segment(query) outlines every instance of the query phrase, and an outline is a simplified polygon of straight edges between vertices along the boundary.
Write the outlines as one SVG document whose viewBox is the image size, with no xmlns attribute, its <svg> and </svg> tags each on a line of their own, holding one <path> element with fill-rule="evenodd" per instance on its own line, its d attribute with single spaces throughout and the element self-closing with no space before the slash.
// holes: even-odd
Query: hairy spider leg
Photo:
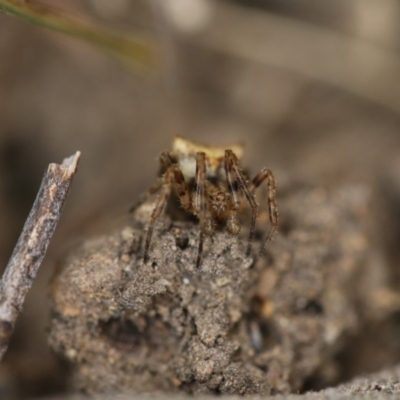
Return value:
<svg viewBox="0 0 400 400">
<path fill-rule="evenodd" d="M 158 192 L 164 183 L 164 180 L 162 176 L 155 184 L 148 189 L 145 193 L 141 195 L 137 202 L 129 208 L 129 213 L 133 213 L 137 208 L 143 204 L 153 195 Z M 173 164 L 171 157 L 168 152 L 163 151 L 165 152 L 162 152 L 159 158 L 160 163 L 162 167 L 165 171 Z"/>
<path fill-rule="evenodd" d="M 271 170 L 264 168 L 253 178 L 251 188 L 250 186 L 250 190 L 253 195 L 255 191 L 267 178 L 268 192 L 268 204 L 269 216 L 271 227 L 269 232 L 260 250 L 260 254 L 262 253 L 266 246 L 273 237 L 276 232 L 278 228 L 279 215 L 276 202 L 276 188 L 275 179 L 273 174 Z"/>
<path fill-rule="evenodd" d="M 157 199 L 156 204 L 151 215 L 150 223 L 148 229 L 145 243 L 144 258 L 145 265 L 149 259 L 149 250 L 154 228 L 154 225 L 164 208 L 171 191 L 171 180 L 172 170 L 168 169 L 163 177 L 162 190 Z"/>
<path fill-rule="evenodd" d="M 192 208 L 190 194 L 182 171 L 179 165 L 172 163 L 172 159 L 168 153 L 165 153 L 168 155 L 170 162 L 170 168 L 172 171 L 172 184 L 173 184 L 180 201 L 182 208 L 187 211 L 190 212 Z"/>
<path fill-rule="evenodd" d="M 197 258 L 196 263 L 196 267 L 200 266 L 203 249 L 204 235 L 206 232 L 207 207 L 206 200 L 206 154 L 203 152 L 196 152 L 196 163 L 195 186 L 195 193 L 193 203 L 194 210 L 198 217 L 200 222 L 200 227 L 199 242 Z"/>
<path fill-rule="evenodd" d="M 257 218 L 258 206 L 253 193 L 249 189 L 246 179 L 243 174 L 240 168 L 239 161 L 237 157 L 232 150 L 225 150 L 225 161 L 229 175 L 227 173 L 227 177 L 232 193 L 233 194 L 237 192 L 237 187 L 242 189 L 249 204 L 252 211 L 252 216 L 249 236 L 247 249 L 246 254 L 249 255 L 252 247 L 252 243 L 254 239 L 256 222 Z M 235 180 L 231 179 L 235 177 Z"/>
<path fill-rule="evenodd" d="M 232 206 L 229 212 L 229 216 L 227 222 L 227 228 L 230 233 L 234 235 L 238 234 L 240 230 L 240 224 L 237 218 L 237 214 L 239 210 L 240 206 L 240 199 L 238 191 L 239 187 L 238 181 L 235 176 L 233 176 L 232 166 L 231 165 L 231 161 L 226 152 L 225 153 L 224 162 L 224 166 L 228 187 L 231 193 L 231 202 Z M 234 230 L 236 225 L 236 231 Z"/>
<path fill-rule="evenodd" d="M 129 213 L 133 213 L 136 209 L 146 202 L 153 194 L 157 193 L 162 186 L 163 184 L 163 179 L 160 179 L 143 194 L 139 197 L 138 201 L 133 204 L 129 209 Z"/>
<path fill-rule="evenodd" d="M 172 186 L 174 186 L 176 190 L 183 208 L 189 211 L 191 206 L 190 201 L 190 197 L 184 177 L 182 172 L 177 164 L 172 164 L 172 162 L 161 179 L 162 184 L 160 186 L 162 190 L 157 199 L 156 204 L 151 215 L 150 222 L 146 237 L 144 255 L 144 263 L 147 263 L 149 258 L 149 250 L 153 233 L 155 223 L 158 218 L 164 209 L 171 192 Z"/>
</svg>

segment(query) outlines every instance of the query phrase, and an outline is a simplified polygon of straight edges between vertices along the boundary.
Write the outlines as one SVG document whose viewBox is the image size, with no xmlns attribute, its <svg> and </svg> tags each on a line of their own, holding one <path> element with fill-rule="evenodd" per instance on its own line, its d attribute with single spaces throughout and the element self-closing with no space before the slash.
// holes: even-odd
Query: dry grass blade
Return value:
<svg viewBox="0 0 400 400">
<path fill-rule="evenodd" d="M 34 24 L 43 27 L 78 38 L 102 49 L 119 59 L 142 70 L 149 67 L 154 67 L 157 63 L 157 54 L 156 45 L 148 38 L 130 35 L 103 27 L 88 20 L 83 18 L 72 17 L 47 6 L 13 0 L 0 0 L 0 12 Z"/>
</svg>

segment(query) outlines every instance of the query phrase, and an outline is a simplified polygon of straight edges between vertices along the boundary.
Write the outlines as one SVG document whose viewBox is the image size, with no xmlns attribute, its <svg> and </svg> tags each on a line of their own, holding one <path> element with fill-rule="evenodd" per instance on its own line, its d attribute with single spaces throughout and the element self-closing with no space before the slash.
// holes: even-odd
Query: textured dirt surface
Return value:
<svg viewBox="0 0 400 400">
<path fill-rule="evenodd" d="M 85 242 L 68 256 L 52 285 L 53 308 L 50 335 L 50 346 L 73 365 L 74 388 L 90 393 L 134 391 L 139 392 L 170 392 L 236 394 L 274 394 L 295 392 L 302 389 L 307 381 L 316 376 L 327 383 L 336 381 L 339 372 L 333 362 L 334 355 L 345 345 L 347 338 L 361 330 L 364 324 L 363 309 L 369 308 L 370 318 L 374 318 L 374 305 L 371 310 L 371 297 L 366 298 L 360 293 L 373 293 L 385 289 L 385 275 L 372 280 L 363 280 L 364 273 L 370 269 L 385 271 L 376 267 L 373 247 L 369 246 L 365 223 L 370 196 L 365 187 L 342 186 L 330 192 L 319 187 L 300 186 L 281 194 L 282 232 L 270 246 L 266 255 L 255 264 L 254 257 L 244 257 L 245 240 L 232 237 L 220 231 L 205 245 L 205 256 L 199 269 L 195 267 L 198 227 L 194 222 L 172 222 L 167 215 L 158 223 L 148 265 L 143 265 L 141 245 L 153 203 L 147 203 L 138 209 L 130 222 L 118 231 Z M 259 227 L 267 226 L 267 216 L 265 212 L 260 214 Z"/>
<path fill-rule="evenodd" d="M 383 400 L 396 398 L 400 393 L 400 366 L 384 370 L 378 373 L 355 379 L 347 384 L 332 388 L 319 392 L 310 392 L 302 395 L 298 395 L 254 396 L 253 399 L 276 400 L 325 400 L 348 399 L 372 399 Z M 145 400 L 174 399 L 187 399 L 189 396 L 177 395 L 169 396 L 165 394 L 141 394 L 140 398 Z M 92 397 L 97 400 L 109 400 L 117 398 L 119 400 L 135 399 L 140 397 L 129 395 L 113 396 L 102 395 Z M 56 398 L 53 400 L 83 400 L 88 397 L 76 395 Z M 210 400 L 215 398 L 215 396 L 200 395 L 195 398 L 199 400 Z M 238 400 L 244 398 L 236 395 L 223 397 L 227 400 Z"/>
</svg>

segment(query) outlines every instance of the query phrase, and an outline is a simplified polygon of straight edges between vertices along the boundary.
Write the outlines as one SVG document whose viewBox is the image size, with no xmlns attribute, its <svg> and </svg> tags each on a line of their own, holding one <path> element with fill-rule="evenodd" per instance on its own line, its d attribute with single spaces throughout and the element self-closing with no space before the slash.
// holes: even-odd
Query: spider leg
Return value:
<svg viewBox="0 0 400 400">
<path fill-rule="evenodd" d="M 161 184 L 162 190 L 158 197 L 156 204 L 151 215 L 149 227 L 147 233 L 145 244 L 144 259 L 144 263 L 147 263 L 149 258 L 149 250 L 154 228 L 155 223 L 165 207 L 165 206 L 170 195 L 172 186 L 174 186 L 184 209 L 189 210 L 191 206 L 189 193 L 182 173 L 178 165 L 171 163 L 167 170 L 161 179 Z"/>
<path fill-rule="evenodd" d="M 260 250 L 260 254 L 262 253 L 265 247 L 268 243 L 273 237 L 277 230 L 279 217 L 276 201 L 276 188 L 275 179 L 273 174 L 271 170 L 264 168 L 255 176 L 250 187 L 250 191 L 254 194 L 255 190 L 267 179 L 268 191 L 268 205 L 269 215 L 271 226 L 270 230 Z"/>
<path fill-rule="evenodd" d="M 211 218 L 207 211 L 206 196 L 206 156 L 204 152 L 197 152 L 196 155 L 196 164 L 195 187 L 195 192 L 193 201 L 193 205 L 194 211 L 197 215 L 199 219 L 200 223 L 200 229 L 199 244 L 197 258 L 196 263 L 196 267 L 200 266 L 203 249 L 204 237 L 205 234 L 212 235 L 212 223 Z"/>
<path fill-rule="evenodd" d="M 129 212 L 131 214 L 135 212 L 137 208 L 138 208 L 148 200 L 151 196 L 159 191 L 163 184 L 163 179 L 159 179 L 156 184 L 150 187 L 145 193 L 140 196 L 137 202 L 130 207 Z"/>
<path fill-rule="evenodd" d="M 185 210 L 190 212 L 192 207 L 188 188 L 182 172 L 180 168 L 177 164 L 172 164 L 170 168 L 172 173 L 172 182 L 175 188 L 180 201 L 181 205 Z"/>
<path fill-rule="evenodd" d="M 239 185 L 237 180 L 233 173 L 230 160 L 225 154 L 224 163 L 224 167 L 229 189 L 232 197 L 231 204 L 232 205 L 229 211 L 229 216 L 227 222 L 227 228 L 230 233 L 234 235 L 238 234 L 240 230 L 240 224 L 237 218 L 237 214 L 240 207 L 240 199 L 238 191 L 239 189 Z"/>
<path fill-rule="evenodd" d="M 232 193 L 233 203 L 234 210 L 237 206 L 236 212 L 239 207 L 238 188 L 242 189 L 249 204 L 251 208 L 252 212 L 252 216 L 249 236 L 247 249 L 246 254 L 248 255 L 250 254 L 255 234 L 255 228 L 257 216 L 258 208 L 258 204 L 255 199 L 254 195 L 249 188 L 246 179 L 241 170 L 239 165 L 239 161 L 237 157 L 232 150 L 225 150 L 225 168 L 228 184 Z"/>
<path fill-rule="evenodd" d="M 156 204 L 151 215 L 150 223 L 148 229 L 145 243 L 144 258 L 145 265 L 149 259 L 149 250 L 154 228 L 155 223 L 158 218 L 163 210 L 165 206 L 171 191 L 171 173 L 173 172 L 169 168 L 164 175 L 162 181 L 162 190 L 157 199 Z"/>
<path fill-rule="evenodd" d="M 136 209 L 146 202 L 151 196 L 158 192 L 163 185 L 164 180 L 162 176 L 158 181 L 139 197 L 138 201 L 129 208 L 129 213 L 133 213 Z M 173 163 L 171 157 L 168 152 L 165 151 L 160 154 L 159 160 L 162 168 L 166 171 Z"/>
</svg>

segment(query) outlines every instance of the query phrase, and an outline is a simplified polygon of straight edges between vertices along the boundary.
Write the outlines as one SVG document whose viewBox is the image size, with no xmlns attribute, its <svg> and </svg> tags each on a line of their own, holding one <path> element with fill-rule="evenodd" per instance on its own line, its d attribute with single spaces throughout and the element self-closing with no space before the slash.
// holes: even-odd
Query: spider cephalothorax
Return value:
<svg viewBox="0 0 400 400">
<path fill-rule="evenodd" d="M 239 164 L 239 160 L 243 153 L 243 146 L 238 144 L 225 147 L 214 147 L 196 144 L 177 135 L 173 142 L 172 150 L 161 154 L 160 159 L 162 174 L 158 182 L 146 194 L 146 198 L 160 190 L 156 204 L 152 213 L 145 244 L 144 258 L 145 264 L 149 258 L 149 250 L 155 222 L 162 212 L 173 189 L 174 189 L 184 210 L 196 216 L 200 223 L 200 233 L 197 260 L 197 266 L 200 265 L 203 249 L 204 235 L 209 236 L 213 234 L 216 223 L 225 223 L 229 234 L 238 235 L 241 226 L 236 214 L 243 208 L 243 194 L 252 210 L 252 216 L 247 249 L 247 254 L 250 254 L 255 232 L 258 208 L 254 193 L 265 179 L 268 185 L 268 205 L 271 229 L 262 247 L 261 251 L 277 230 L 278 222 L 278 214 L 275 197 L 275 180 L 272 172 L 268 169 L 263 169 L 256 175 L 252 181 L 248 181 Z"/>
</svg>

